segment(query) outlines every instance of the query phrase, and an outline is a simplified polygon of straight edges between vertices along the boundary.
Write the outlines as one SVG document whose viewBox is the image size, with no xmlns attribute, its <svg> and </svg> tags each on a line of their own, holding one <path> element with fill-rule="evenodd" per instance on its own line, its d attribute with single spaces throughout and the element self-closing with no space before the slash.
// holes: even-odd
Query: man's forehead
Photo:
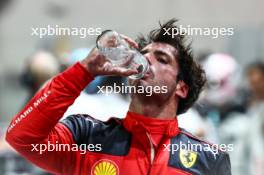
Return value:
<svg viewBox="0 0 264 175">
<path fill-rule="evenodd" d="M 151 43 L 144 48 L 143 49 L 143 50 L 147 49 L 148 50 L 160 50 L 164 52 L 167 52 L 169 54 L 173 53 L 172 54 L 178 53 L 175 51 L 177 51 L 176 48 L 175 48 L 172 46 L 166 43 L 154 42 L 155 43 Z"/>
</svg>

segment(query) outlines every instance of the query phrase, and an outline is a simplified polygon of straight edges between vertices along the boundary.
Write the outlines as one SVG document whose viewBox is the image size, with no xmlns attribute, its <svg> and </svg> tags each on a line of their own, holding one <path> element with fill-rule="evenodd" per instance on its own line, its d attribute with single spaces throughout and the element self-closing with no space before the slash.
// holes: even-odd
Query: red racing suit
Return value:
<svg viewBox="0 0 264 175">
<path fill-rule="evenodd" d="M 227 153 L 215 150 L 205 142 L 198 139 L 178 127 L 177 119 L 171 120 L 163 120 L 155 119 L 130 112 L 128 112 L 125 119 L 121 119 L 113 118 L 106 122 L 99 121 L 87 115 L 72 115 L 61 121 L 60 120 L 67 109 L 74 101 L 78 97 L 80 93 L 93 78 L 91 74 L 79 63 L 73 66 L 54 78 L 35 95 L 22 111 L 17 114 L 12 121 L 6 133 L 6 139 L 13 148 L 23 156 L 38 166 L 48 171 L 56 174 L 79 175 L 173 175 L 230 175 L 231 171 L 229 157 Z M 203 150 L 193 150 L 186 148 L 178 147 L 182 144 L 189 145 L 200 145 Z"/>
</svg>

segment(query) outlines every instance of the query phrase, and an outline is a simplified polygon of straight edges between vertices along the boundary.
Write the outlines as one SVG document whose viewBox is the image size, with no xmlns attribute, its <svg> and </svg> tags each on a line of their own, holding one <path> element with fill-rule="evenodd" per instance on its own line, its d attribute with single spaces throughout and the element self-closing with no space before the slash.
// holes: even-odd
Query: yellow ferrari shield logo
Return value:
<svg viewBox="0 0 264 175">
<path fill-rule="evenodd" d="M 182 165 L 186 168 L 190 168 L 195 164 L 197 157 L 197 153 L 192 151 L 181 149 L 179 155 L 180 160 Z"/>
<path fill-rule="evenodd" d="M 95 165 L 93 166 L 91 174 L 94 175 L 119 175 L 118 168 L 117 166 L 113 161 L 105 159 L 103 159 L 95 163 Z"/>
</svg>

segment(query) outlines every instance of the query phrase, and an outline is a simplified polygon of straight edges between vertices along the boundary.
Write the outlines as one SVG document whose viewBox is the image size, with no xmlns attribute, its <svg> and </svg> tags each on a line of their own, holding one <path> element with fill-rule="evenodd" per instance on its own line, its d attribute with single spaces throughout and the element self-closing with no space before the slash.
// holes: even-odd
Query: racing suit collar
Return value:
<svg viewBox="0 0 264 175">
<path fill-rule="evenodd" d="M 179 132 L 179 130 L 177 118 L 170 120 L 157 119 L 149 116 L 146 116 L 132 112 L 128 111 L 125 119 L 124 120 L 124 126 L 128 131 L 133 132 L 147 132 L 151 134 L 160 134 L 165 135 L 171 137 L 176 136 Z"/>
</svg>

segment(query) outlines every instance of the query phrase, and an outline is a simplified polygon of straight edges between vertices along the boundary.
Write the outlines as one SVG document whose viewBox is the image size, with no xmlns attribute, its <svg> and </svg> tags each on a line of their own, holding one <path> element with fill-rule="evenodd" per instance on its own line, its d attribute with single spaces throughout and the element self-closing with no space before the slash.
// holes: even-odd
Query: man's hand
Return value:
<svg viewBox="0 0 264 175">
<path fill-rule="evenodd" d="M 104 57 L 104 56 L 100 54 L 97 48 L 94 48 L 90 53 L 85 59 L 81 61 L 81 63 L 93 76 L 102 75 L 108 75 L 125 76 L 129 76 L 138 73 L 138 71 L 121 67 L 113 66 L 111 62 Z M 137 48 L 138 46 L 136 42 L 129 38 L 123 35 L 122 36 L 132 47 Z"/>
</svg>

